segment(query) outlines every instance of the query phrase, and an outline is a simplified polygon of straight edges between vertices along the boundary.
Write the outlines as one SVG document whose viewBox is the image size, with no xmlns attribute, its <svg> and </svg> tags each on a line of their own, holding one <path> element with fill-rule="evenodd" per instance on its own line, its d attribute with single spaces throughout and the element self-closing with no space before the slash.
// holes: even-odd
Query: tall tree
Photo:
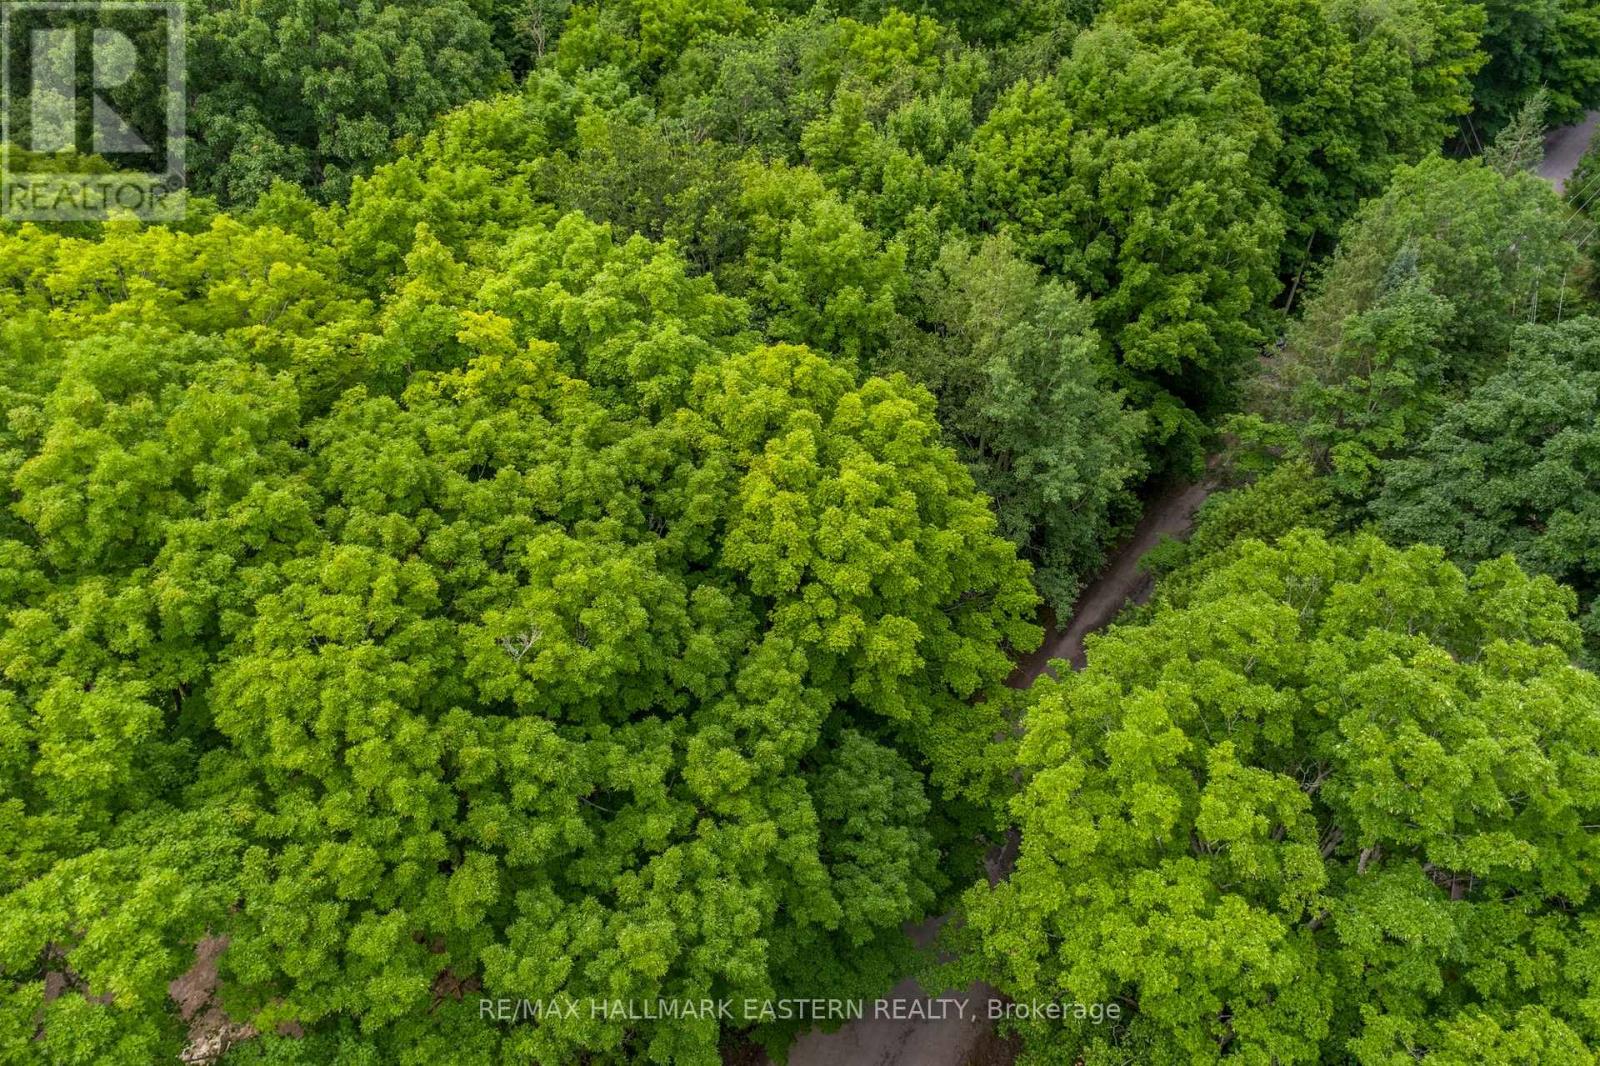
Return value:
<svg viewBox="0 0 1600 1066">
<path fill-rule="evenodd" d="M 480 10 L 468 0 L 390 0 L 352 5 L 330 0 L 265 0 L 248 5 L 205 2 L 190 32 L 188 89 L 194 97 L 189 122 L 197 190 L 229 202 L 253 202 L 277 180 L 301 184 L 333 199 L 348 193 L 351 179 L 388 155 L 396 138 L 425 133 L 436 115 L 510 83 L 507 65 Z"/>
<path fill-rule="evenodd" d="M 1529 97 L 1542 90 L 1549 95 L 1551 124 L 1562 125 L 1578 121 L 1586 110 L 1600 105 L 1600 4 L 1592 0 L 1484 0 L 1487 22 L 1483 43 L 1488 61 L 1476 78 L 1473 122 L 1477 136 L 1485 141 L 1511 120 Z"/>
<path fill-rule="evenodd" d="M 1211 61 L 1191 45 L 1149 45 L 1121 26 L 1106 23 L 1081 35 L 1053 79 L 1021 83 L 1006 93 L 974 136 L 972 190 L 976 224 L 1011 232 L 1021 249 L 1092 299 L 1097 322 L 1113 345 L 1136 401 L 1157 411 L 1151 427 L 1158 441 L 1195 433 L 1194 410 L 1205 410 L 1226 398 L 1244 362 L 1264 337 L 1261 316 L 1277 287 L 1275 269 L 1283 231 L 1277 196 L 1266 180 L 1277 132 L 1252 78 Z M 1186 0 L 1187 18 L 1231 34 L 1207 0 Z"/>
<path fill-rule="evenodd" d="M 1225 0 L 1219 6 L 1229 26 L 1249 33 L 1248 44 L 1219 47 L 1226 35 L 1204 29 L 1180 10 L 1141 0 L 1119 0 L 1106 16 L 1150 38 L 1183 42 L 1255 77 L 1280 129 L 1272 182 L 1282 195 L 1288 228 L 1280 270 L 1288 277 L 1304 270 L 1311 258 L 1331 252 L 1341 227 L 1363 200 L 1382 193 L 1398 164 L 1416 162 L 1439 148 L 1471 106 L 1471 75 L 1483 61 L 1477 47 L 1483 17 L 1476 5 L 1457 0 L 1398 5 L 1361 5 L 1323 0 Z"/>
<path fill-rule="evenodd" d="M 1105 358 L 1090 306 L 1060 282 L 1042 279 L 1036 266 L 1019 258 L 1003 235 L 977 244 L 949 243 L 924 283 L 924 297 L 935 340 L 907 349 L 906 372 L 928 383 L 940 400 L 940 421 L 980 488 L 994 499 L 1002 530 L 1034 565 L 1036 586 L 1060 615 L 1069 611 L 1085 576 L 1093 571 L 1121 514 L 1133 509 L 1128 486 L 1142 471 L 1138 445 L 1144 418 L 1123 408 L 1121 396 L 1107 388 Z"/>
<path fill-rule="evenodd" d="M 1481 1059 L 1586 1064 L 1600 1035 L 1592 1010 L 1600 839 L 1600 680 L 1569 663 L 1578 642 L 1571 592 L 1500 559 L 1463 574 L 1431 547 L 1397 551 L 1368 536 L 1343 544 L 1298 532 L 1269 547 L 1257 542 L 1159 606 L 1145 624 L 1119 627 L 1090 644 L 1087 670 L 1036 684 L 1020 754 L 1025 787 L 1012 806 L 1023 833 L 1016 869 L 1005 882 L 969 891 L 965 947 L 1017 1004 L 1063 1004 L 1064 1012 L 1022 1023 L 1026 1062 L 1466 1062 Z"/>
<path fill-rule="evenodd" d="M 165 986 L 190 966 L 197 939 L 222 936 L 219 1006 L 259 1036 L 243 1055 L 320 1062 L 354 1054 L 387 1061 L 717 1061 L 725 1020 L 697 1015 L 642 1022 L 589 1010 L 587 1003 L 808 995 L 819 968 L 847 995 L 889 988 L 910 947 L 900 931 L 950 891 L 945 863 L 975 863 L 1009 789 L 1008 649 L 1038 642 L 1028 571 L 937 425 L 932 395 L 903 378 L 872 378 L 799 346 L 761 346 L 746 305 L 692 272 L 676 250 L 570 215 L 458 251 L 422 224 L 388 274 L 348 281 L 400 210 L 378 202 L 406 167 L 381 170 L 349 213 L 275 194 L 259 210 L 320 239 L 225 218 L 191 235 L 119 224 L 98 241 L 0 233 L 0 304 L 55 363 L 12 379 L 4 458 L 13 496 L 0 543 L 0 784 L 0 1044 L 8 1061 L 144 1063 L 177 1055 L 186 1037 Z M 584 1003 L 576 1014 L 502 1030 L 479 1019 L 477 990 L 490 997 Z M 792 1021 L 759 1029 L 777 1047 Z"/>
<path fill-rule="evenodd" d="M 1287 349 L 1272 361 L 1262 379 L 1266 410 L 1301 431 L 1312 459 L 1324 470 L 1334 472 L 1341 491 L 1359 498 L 1368 493 L 1377 463 L 1410 447 L 1450 400 L 1494 372 L 1505 359 L 1518 324 L 1554 319 L 1564 312 L 1577 255 L 1569 236 L 1569 215 L 1545 182 L 1520 169 L 1505 175 L 1477 161 L 1452 161 L 1437 157 L 1398 172 L 1390 189 L 1359 212 L 1289 335 Z"/>
<path fill-rule="evenodd" d="M 1383 465 L 1381 492 L 1370 505 L 1380 530 L 1392 543 L 1436 543 L 1464 564 L 1511 554 L 1529 571 L 1548 574 L 1577 590 L 1590 637 L 1600 637 L 1600 622 L 1591 608 L 1600 583 L 1600 449 L 1600 321 L 1579 317 L 1555 327 L 1525 327 L 1504 370 L 1446 409 L 1414 452 Z"/>
</svg>

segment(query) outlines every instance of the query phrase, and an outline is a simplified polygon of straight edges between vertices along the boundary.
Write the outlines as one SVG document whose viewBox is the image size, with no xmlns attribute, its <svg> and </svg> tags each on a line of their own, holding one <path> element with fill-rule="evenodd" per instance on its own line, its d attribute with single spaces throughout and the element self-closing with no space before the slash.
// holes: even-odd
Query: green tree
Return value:
<svg viewBox="0 0 1600 1066">
<path fill-rule="evenodd" d="M 1555 319 L 1565 311 L 1577 256 L 1569 237 L 1568 214 L 1545 182 L 1520 169 L 1505 175 L 1478 162 L 1435 159 L 1399 171 L 1386 194 L 1362 207 L 1313 291 L 1300 320 L 1291 328 L 1286 351 L 1274 359 L 1261 379 L 1263 411 L 1299 431 L 1317 468 L 1334 473 L 1341 492 L 1359 499 L 1369 492 L 1378 462 L 1409 449 L 1449 401 L 1497 370 L 1510 350 L 1513 332 L 1520 323 Z"/>
<path fill-rule="evenodd" d="M 1370 505 L 1383 536 L 1395 543 L 1423 542 L 1442 546 L 1453 557 L 1466 564 L 1510 554 L 1528 571 L 1547 574 L 1577 590 L 1581 606 L 1589 609 L 1600 589 L 1600 559 L 1594 555 L 1600 532 L 1600 322 L 1580 317 L 1553 327 L 1526 327 L 1520 334 L 1506 369 L 1443 411 L 1438 423 L 1410 454 L 1383 465 L 1381 492 Z M 1583 624 L 1592 636 L 1600 637 L 1600 625 L 1591 609 Z"/>
<path fill-rule="evenodd" d="M 1018 3 L 997 3 L 992 0 L 923 0 L 919 3 L 908 3 L 901 0 L 853 0 L 838 7 L 844 13 L 860 19 L 879 18 L 898 9 L 936 17 L 958 28 L 966 39 L 998 45 L 1023 45 L 1040 37 L 1064 30 L 1070 33 L 1089 24 L 1101 5 L 1100 0 L 1022 0 Z M 808 7 L 807 0 L 786 0 L 789 6 Z"/>
<path fill-rule="evenodd" d="M 245 1060 L 322 1061 L 341 1055 L 396 1062 L 534 1060 L 715 1062 L 723 1026 L 713 1017 L 640 1024 L 589 1014 L 504 1030 L 481 1022 L 472 992 L 535 999 L 763 998 L 836 989 L 869 996 L 893 984 L 910 949 L 900 930 L 949 895 L 948 863 L 976 862 L 1009 789 L 1008 649 L 1038 642 L 1028 571 L 938 427 L 932 395 L 902 378 L 871 378 L 799 346 L 761 346 L 745 303 L 722 293 L 672 249 L 579 217 L 512 227 L 491 198 L 401 236 L 402 215 L 381 196 L 408 168 L 382 167 L 349 211 L 324 211 L 281 189 L 261 203 L 255 228 L 228 217 L 188 235 L 118 223 L 96 242 L 25 231 L 0 235 L 7 336 L 37 335 L 6 358 L 48 357 L 35 372 L 11 374 L 4 454 L 13 502 L 0 533 L 0 783 L 0 1036 L 8 1061 L 144 1063 L 177 1054 L 186 1035 L 165 993 L 206 933 L 224 937 L 221 1006 L 256 1032 Z M 489 167 L 509 138 L 490 108 L 464 167 Z M 457 240 L 476 216 L 509 225 L 500 240 Z M 757 1034 L 779 1047 L 792 1026 Z"/>
<path fill-rule="evenodd" d="M 1041 279 L 1037 267 L 1019 258 L 1003 235 L 974 245 L 948 244 L 922 286 L 935 341 L 909 350 L 907 371 L 928 384 L 940 399 L 940 421 L 980 487 L 994 500 L 1002 530 L 1034 565 L 1036 586 L 1058 613 L 1068 613 L 1085 576 L 1095 568 L 1120 516 L 1132 508 L 1129 486 L 1142 471 L 1138 447 L 1144 418 L 1123 408 L 1120 396 L 1106 387 L 1103 349 L 1090 306 L 1060 282 Z"/>
<path fill-rule="evenodd" d="M 271 0 L 245 5 L 199 0 L 190 28 L 188 88 L 193 100 L 188 122 L 196 189 L 226 202 L 251 203 L 279 180 L 300 184 L 332 200 L 347 194 L 351 180 L 388 155 L 396 138 L 424 133 L 439 113 L 510 84 L 507 63 L 479 6 L 467 0 L 390 0 L 352 5 L 330 0 Z"/>
<path fill-rule="evenodd" d="M 779 21 L 757 36 L 721 36 L 700 44 L 656 87 L 665 111 L 679 118 L 693 137 L 711 138 L 737 149 L 757 149 L 765 156 L 797 163 L 796 150 L 803 127 L 820 113 L 836 87 L 840 30 L 838 22 L 819 8 L 803 17 Z"/>
<path fill-rule="evenodd" d="M 1209 30 L 1179 10 L 1138 0 L 1123 0 L 1110 8 L 1107 16 L 1152 39 L 1183 40 L 1256 78 L 1280 129 L 1272 184 L 1282 194 L 1287 223 L 1281 271 L 1287 277 L 1305 269 L 1309 258 L 1331 251 L 1341 227 L 1363 200 L 1382 193 L 1398 164 L 1414 163 L 1439 148 L 1471 106 L 1471 75 L 1483 61 L 1477 47 L 1482 21 L 1478 7 L 1456 0 L 1399 5 L 1362 5 L 1324 0 L 1227 0 L 1219 5 L 1229 25 L 1249 32 L 1248 47 L 1219 48 L 1226 35 Z"/>
<path fill-rule="evenodd" d="M 905 245 L 869 229 L 811 170 L 786 166 L 752 164 L 742 169 L 742 197 L 737 207 L 747 239 L 745 257 L 722 273 L 730 290 L 747 296 L 761 317 L 765 331 L 775 339 L 808 345 L 854 360 L 867 369 L 883 365 L 892 346 L 910 326 L 903 315 L 913 284 L 907 267 Z"/>
<path fill-rule="evenodd" d="M 1593 0 L 1484 0 L 1487 22 L 1482 45 L 1489 59 L 1476 78 L 1474 124 L 1477 136 L 1485 140 L 1511 121 L 1529 97 L 1542 90 L 1549 95 L 1551 124 L 1564 125 L 1578 121 L 1586 110 L 1600 105 L 1600 5 Z"/>
<path fill-rule="evenodd" d="M 1573 209 L 1592 219 L 1594 215 L 1595 200 L 1600 198 L 1591 199 L 1600 183 L 1600 138 L 1592 141 L 1581 158 L 1578 167 L 1565 184 L 1565 194 Z"/>
<path fill-rule="evenodd" d="M 972 193 L 977 225 L 1009 231 L 1024 251 L 1092 299 L 1098 324 L 1114 346 L 1137 403 L 1157 409 L 1152 428 L 1158 441 L 1195 430 L 1192 413 L 1223 402 L 1245 361 L 1263 338 L 1261 315 L 1278 286 L 1274 273 L 1283 231 L 1277 197 L 1265 178 L 1276 143 L 1274 124 L 1251 79 L 1208 60 L 1190 47 L 1148 45 L 1120 25 L 1108 24 L 1083 33 L 1053 79 L 1017 84 L 998 103 L 973 138 Z M 1222 25 L 1206 0 L 1190 0 L 1191 15 L 1209 25 Z"/>
<path fill-rule="evenodd" d="M 1587 149 L 1574 173 L 1565 184 L 1565 194 L 1573 213 L 1570 229 L 1579 248 L 1585 255 L 1585 287 L 1591 298 L 1600 297 L 1600 245 L 1595 241 L 1600 232 L 1600 208 L 1600 156 L 1600 138 L 1595 138 Z"/>
<path fill-rule="evenodd" d="M 1247 541 L 1234 559 L 1162 601 L 1147 622 L 1091 640 L 1087 670 L 1037 682 L 1019 758 L 1025 787 L 1012 806 L 1023 836 L 1016 869 L 1004 883 L 971 889 L 965 902 L 966 948 L 1013 1000 L 1114 1005 L 1120 1016 L 1106 1023 L 1071 1017 L 1022 1025 L 1027 1061 L 1057 1063 L 1267 1061 L 1282 1063 L 1513 1060 L 1587 1064 L 1600 1037 L 1592 1011 L 1600 842 L 1591 828 L 1600 812 L 1600 681 L 1569 663 L 1579 639 L 1570 592 L 1501 558 L 1463 574 L 1432 547 L 1397 551 L 1368 536 L 1341 545 L 1302 531 L 1269 546 Z"/>
<path fill-rule="evenodd" d="M 564 75 L 608 65 L 624 72 L 637 87 L 647 88 L 672 67 L 686 50 L 720 36 L 745 34 L 756 30 L 760 16 L 755 6 L 745 0 L 708 0 L 692 3 L 681 0 L 628 0 L 613 4 L 587 3 L 574 5 L 566 15 L 555 65 Z"/>
<path fill-rule="evenodd" d="M 675 241 L 693 267 L 701 273 L 716 272 L 744 255 L 749 238 L 748 225 L 737 209 L 743 194 L 743 176 L 736 153 L 715 141 L 693 141 L 681 129 L 652 122 L 634 122 L 619 114 L 595 113 L 579 122 L 574 152 L 554 154 L 545 161 L 536 186 L 562 210 L 577 210 L 593 220 L 609 222 L 622 233 Z"/>
<path fill-rule="evenodd" d="M 1483 154 L 1485 166 L 1509 176 L 1519 171 L 1537 171 L 1545 156 L 1544 143 L 1548 130 L 1547 118 L 1549 103 L 1548 94 L 1541 89 L 1530 96 L 1512 119 L 1500 132 L 1493 143 Z"/>
</svg>

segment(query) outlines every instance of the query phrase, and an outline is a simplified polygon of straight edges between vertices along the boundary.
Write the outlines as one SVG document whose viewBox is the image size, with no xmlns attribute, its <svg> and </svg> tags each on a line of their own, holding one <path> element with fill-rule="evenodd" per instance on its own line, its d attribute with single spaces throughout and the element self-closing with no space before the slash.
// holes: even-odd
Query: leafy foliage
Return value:
<svg viewBox="0 0 1600 1066">
<path fill-rule="evenodd" d="M 967 892 L 962 968 L 1019 998 L 1124 1004 L 1114 1025 L 1024 1026 L 1036 1061 L 1593 1061 L 1598 691 L 1569 613 L 1594 601 L 1595 326 L 1583 296 L 1590 162 L 1561 202 L 1532 174 L 1545 99 L 1556 122 L 1592 97 L 1585 3 L 1482 6 L 1462 0 L 1038 0 L 927 5 L 528 0 L 211 3 L 190 4 L 195 195 L 179 226 L 0 226 L 0 676 L 0 1059 L 141 1064 L 208 1054 L 167 982 L 221 949 L 208 1015 L 243 1036 L 228 1063 L 719 1062 L 732 1025 L 711 1016 L 626 1019 L 586 1010 L 487 1025 L 476 997 L 579 1004 L 881 994 L 909 971 L 905 924 L 947 909 L 1014 814 L 1023 856 L 1009 883 Z M 1207 472 L 1222 428 L 1249 483 L 1214 497 L 1190 542 L 1158 551 L 1159 599 L 1092 646 L 1089 671 L 1020 695 L 1003 687 L 1015 653 L 1036 645 L 1038 595 L 1064 613 L 1156 478 Z M 1479 162 L 1436 157 L 1473 95 L 1499 138 Z M 802 1022 L 781 1020 L 743 1033 L 779 1055 Z M 1407 549 L 1317 534 L 1368 521 Z M 119 162 L 29 158 L 44 170 Z M 1254 409 L 1235 412 L 1257 365 Z"/>
<path fill-rule="evenodd" d="M 1283 192 L 1290 227 L 1283 272 L 1306 268 L 1305 246 L 1330 250 L 1340 228 L 1362 201 L 1384 192 L 1398 164 L 1418 162 L 1438 147 L 1470 105 L 1469 77 L 1480 65 L 1478 8 L 1457 2 L 1372 7 L 1291 0 L 1255 0 L 1228 5 L 1228 12 L 1259 35 L 1250 51 L 1266 102 L 1279 116 L 1281 143 L 1275 185 Z"/>
<path fill-rule="evenodd" d="M 397 137 L 421 135 L 439 113 L 508 84 L 506 62 L 481 11 L 468 0 L 397 0 L 351 5 L 325 0 L 266 0 L 248 5 L 207 2 L 192 21 L 188 50 L 194 60 L 187 78 L 193 101 L 189 120 L 198 190 L 227 202 L 252 202 L 279 180 L 301 184 L 333 199 L 347 193 L 351 179 L 388 155 Z"/>
<path fill-rule="evenodd" d="M 1522 332 L 1507 368 L 1446 410 L 1435 427 L 1412 454 L 1385 464 L 1382 493 L 1371 504 L 1381 532 L 1394 543 L 1423 542 L 1442 546 L 1455 558 L 1472 562 L 1511 554 L 1529 571 L 1548 574 L 1576 589 L 1586 609 L 1600 590 L 1600 568 L 1593 556 L 1600 519 L 1600 423 L 1600 322 L 1582 317 L 1555 327 L 1529 327 Z M 1598 637 L 1600 631 L 1591 612 L 1584 627 Z"/>
<path fill-rule="evenodd" d="M 1567 199 L 1573 213 L 1571 227 L 1580 250 L 1586 254 L 1586 287 L 1591 298 L 1600 295 L 1600 250 L 1595 237 L 1600 233 L 1600 211 L 1595 208 L 1600 201 L 1596 194 L 1600 192 L 1600 137 L 1591 142 L 1574 173 L 1566 182 L 1565 189 Z"/>
<path fill-rule="evenodd" d="M 1136 379 L 1190 404 L 1211 401 L 1262 337 L 1258 314 L 1277 286 L 1273 273 L 1283 225 L 1264 172 L 1276 135 L 1252 80 L 1199 58 L 1177 43 L 1155 48 L 1113 22 L 1084 33 L 1053 79 L 1021 83 L 1006 94 L 974 136 L 973 198 L 982 223 L 1010 231 L 1028 253 L 1093 297 L 1098 321 Z M 1197 18 L 1206 16 L 1205 0 L 1193 0 Z"/>
<path fill-rule="evenodd" d="M 1398 172 L 1388 193 L 1362 208 L 1289 337 L 1289 347 L 1264 378 L 1264 410 L 1299 428 L 1314 463 L 1333 473 L 1339 491 L 1358 498 L 1367 491 L 1379 462 L 1414 444 L 1452 398 L 1501 366 L 1517 325 L 1561 315 L 1577 258 L 1568 230 L 1569 215 L 1546 184 L 1527 172 L 1499 173 L 1478 161 L 1458 162 L 1436 158 Z"/>
<path fill-rule="evenodd" d="M 388 172 L 343 217 L 302 216 L 329 244 L 224 218 L 195 235 L 121 227 L 97 243 L 24 231 L 7 240 L 3 300 L 50 357 L 39 372 L 11 376 L 4 661 L 6 1038 L 22 1062 L 74 1045 L 104 1061 L 146 1062 L 182 1043 L 164 991 L 203 932 L 225 935 L 224 1002 L 262 1034 L 295 1026 L 312 1061 L 337 1033 L 397 1062 L 506 1053 L 515 1057 L 716 1061 L 716 1019 L 645 1025 L 583 1016 L 503 1033 L 476 1020 L 462 985 L 531 1000 L 780 995 L 804 990 L 813 966 L 828 965 L 844 987 L 882 988 L 906 949 L 899 931 L 949 888 L 939 857 L 971 853 L 1009 787 L 1004 699 L 1007 648 L 1036 642 L 1027 573 L 935 421 L 933 397 L 902 379 L 867 378 L 801 347 L 759 345 L 746 308 L 665 248 L 574 216 L 522 227 L 462 260 L 421 226 L 377 305 L 343 277 L 370 253 L 376 196 Z M 29 1042 L 46 990 L 64 981 L 111 1000 L 103 1009 L 69 993 L 44 1010 L 45 1043 Z"/>
<path fill-rule="evenodd" d="M 937 325 L 939 342 L 907 369 L 929 383 L 941 400 L 940 420 L 972 470 L 977 485 L 994 500 L 1002 529 L 1035 565 L 1035 583 L 1058 612 L 1068 611 L 1079 589 L 1078 577 L 1096 564 L 1116 515 L 1126 504 L 1125 486 L 1140 472 L 1138 446 L 1143 418 L 1123 408 L 1119 396 L 1104 387 L 1100 338 L 1092 323 L 1092 308 L 1059 282 L 1042 282 L 1036 268 L 1018 259 L 1003 236 L 973 248 L 960 243 L 947 246 L 927 281 L 927 314 Z"/>
<path fill-rule="evenodd" d="M 1344 545 L 1299 532 L 1271 547 L 1246 541 L 1236 559 L 1165 601 L 1145 625 L 1120 627 L 1092 642 L 1086 671 L 1037 683 L 1020 754 L 1026 786 L 1013 805 L 1023 833 L 1016 871 L 1002 885 L 972 889 L 965 903 L 970 945 L 1014 999 L 1122 1004 L 1122 1020 L 1024 1024 L 1031 1062 L 1205 1062 L 1237 1057 L 1285 1062 L 1465 1061 L 1465 1051 L 1587 1063 L 1597 1034 L 1589 1003 L 1596 922 L 1595 753 L 1600 736 L 1600 681 L 1568 663 L 1577 641 L 1572 594 L 1501 559 L 1464 575 L 1430 547 L 1398 552 L 1367 536 Z"/>
<path fill-rule="evenodd" d="M 1487 23 L 1483 43 L 1489 61 L 1476 77 L 1474 122 L 1483 138 L 1491 136 L 1512 119 L 1527 98 L 1542 90 L 1549 95 L 1553 125 L 1565 125 L 1578 121 L 1586 110 L 1600 105 L 1600 5 L 1591 0 L 1485 0 Z"/>
</svg>

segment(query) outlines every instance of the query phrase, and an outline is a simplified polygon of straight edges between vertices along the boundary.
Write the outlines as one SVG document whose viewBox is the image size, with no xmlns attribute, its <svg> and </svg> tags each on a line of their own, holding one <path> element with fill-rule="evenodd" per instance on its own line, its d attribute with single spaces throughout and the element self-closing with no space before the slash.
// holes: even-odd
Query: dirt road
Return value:
<svg viewBox="0 0 1600 1066">
<path fill-rule="evenodd" d="M 1145 602 L 1152 589 L 1151 579 L 1138 568 L 1142 559 L 1165 536 L 1181 536 L 1191 528 L 1194 516 L 1214 488 L 1209 482 L 1173 487 L 1153 501 L 1127 541 L 1111 556 L 1105 569 L 1081 594 L 1065 629 L 1050 628 L 1040 649 L 1020 660 L 1009 683 L 1014 687 L 1027 687 L 1047 669 L 1049 661 L 1060 659 L 1070 662 L 1076 670 L 1085 664 L 1084 638 L 1112 622 L 1129 602 Z"/>
<path fill-rule="evenodd" d="M 906 979 L 884 998 L 884 1017 L 869 1016 L 828 1035 L 812 1030 L 790 1048 L 789 1066 L 973 1066 L 1012 1061 L 988 1019 L 989 1003 L 1000 997 L 984 983 L 931 999 L 914 979 Z M 1112 621 L 1128 602 L 1141 602 L 1150 595 L 1151 580 L 1139 570 L 1138 563 L 1163 535 L 1185 534 L 1212 488 L 1211 484 L 1181 485 L 1154 499 L 1129 539 L 1112 555 L 1100 577 L 1083 591 L 1064 630 L 1048 623 L 1045 642 L 1037 652 L 1022 659 L 1008 684 L 1024 688 L 1046 670 L 1051 660 L 1064 659 L 1080 669 L 1084 663 L 1084 637 Z M 945 918 L 934 918 L 907 930 L 919 947 L 931 944 Z M 1002 851 L 990 865 L 991 882 L 1008 872 L 1013 856 Z"/>
<path fill-rule="evenodd" d="M 880 1001 L 886 1016 L 874 1017 L 878 1004 L 867 1004 L 868 1018 L 851 1022 L 830 1035 L 811 1030 L 790 1047 L 789 1066 L 967 1066 L 986 1042 L 997 1040 L 987 1016 L 988 1004 L 999 996 L 990 986 L 979 982 L 965 990 L 930 998 L 914 979 L 907 978 Z M 935 917 L 908 931 L 919 948 L 931 945 L 945 919 Z"/>
<path fill-rule="evenodd" d="M 1546 139 L 1545 158 L 1539 170 L 1540 176 L 1552 182 L 1558 191 L 1564 191 L 1566 182 L 1574 172 L 1600 126 L 1600 111 L 1590 111 L 1584 123 L 1552 131 Z"/>
</svg>

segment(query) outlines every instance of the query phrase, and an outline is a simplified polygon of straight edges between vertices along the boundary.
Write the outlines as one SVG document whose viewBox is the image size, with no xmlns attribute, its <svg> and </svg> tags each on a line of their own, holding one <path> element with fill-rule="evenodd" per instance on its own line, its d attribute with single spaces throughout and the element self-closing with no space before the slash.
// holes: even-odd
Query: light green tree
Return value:
<svg viewBox="0 0 1600 1066">
<path fill-rule="evenodd" d="M 1247 541 L 1234 559 L 1166 598 L 1143 624 L 1118 627 L 1090 643 L 1087 670 L 1036 683 L 1019 760 L 1025 787 L 1012 806 L 1023 836 L 1015 872 L 1001 884 L 968 892 L 964 946 L 1013 1000 L 1115 1005 L 1121 1017 L 1023 1024 L 1024 1062 L 1344 1062 L 1591 1061 L 1600 1034 L 1593 1016 L 1596 898 L 1600 681 L 1569 662 L 1579 640 L 1572 593 L 1501 558 L 1463 574 L 1433 548 L 1395 550 L 1368 536 L 1343 544 L 1296 532 L 1271 547 Z"/>
<path fill-rule="evenodd" d="M 762 346 L 748 309 L 666 247 L 572 215 L 485 244 L 420 225 L 402 239 L 397 206 L 380 203 L 402 166 L 379 171 L 350 212 L 327 212 L 280 192 L 259 209 L 290 229 L 223 218 L 193 234 L 119 224 L 98 241 L 9 233 L 0 299 L 48 363 L 12 377 L 5 460 L 14 500 L 0 541 L 0 783 L 0 1042 L 9 1061 L 141 1063 L 177 1055 L 187 1036 L 165 991 L 205 934 L 228 937 L 218 992 L 222 1009 L 255 1031 L 241 1061 L 570 1061 L 716 1062 L 724 1026 L 713 1017 L 638 1023 L 589 1013 L 511 1029 L 483 1023 L 473 993 L 536 1000 L 762 998 L 838 989 L 866 997 L 892 985 L 910 950 L 900 927 L 929 913 L 952 889 L 944 863 L 975 862 L 1010 788 L 1009 650 L 1038 642 L 1029 573 L 937 423 L 932 395 L 903 378 L 869 377 L 801 346 Z M 345 277 L 400 254 L 387 276 Z M 777 1025 L 756 1034 L 781 1047 L 793 1026 Z M 395 242 L 373 258 L 377 218 Z"/>
</svg>

